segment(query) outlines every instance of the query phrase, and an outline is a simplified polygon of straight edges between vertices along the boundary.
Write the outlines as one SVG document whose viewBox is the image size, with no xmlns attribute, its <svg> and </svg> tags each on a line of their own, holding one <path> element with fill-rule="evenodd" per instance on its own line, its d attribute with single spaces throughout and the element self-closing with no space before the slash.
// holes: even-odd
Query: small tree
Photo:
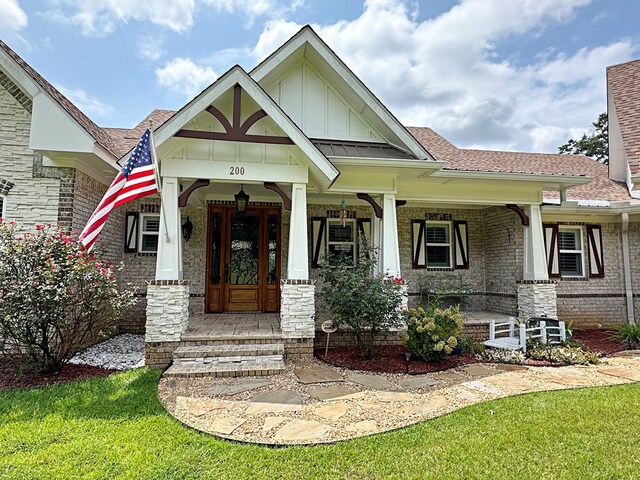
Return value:
<svg viewBox="0 0 640 480">
<path fill-rule="evenodd" d="M 373 274 L 376 263 L 375 251 L 367 246 L 365 241 L 361 237 L 360 246 L 360 254 L 354 266 L 352 258 L 339 255 L 328 255 L 319 271 L 322 282 L 321 296 L 329 311 L 335 324 L 348 326 L 353 330 L 356 347 L 360 349 L 363 358 L 372 358 L 374 354 L 374 346 L 377 335 L 390 328 L 398 326 L 402 320 L 402 313 L 400 309 L 404 295 L 402 279 L 388 276 L 377 276 Z"/>
<path fill-rule="evenodd" d="M 608 117 L 606 112 L 600 114 L 596 122 L 592 123 L 592 130 L 587 136 L 586 132 L 580 139 L 571 139 L 559 147 L 559 153 L 566 154 L 583 154 L 592 158 L 601 163 L 608 164 Z"/>
<path fill-rule="evenodd" d="M 35 232 L 18 236 L 14 222 L 6 223 L 0 219 L 0 352 L 11 355 L 19 354 L 24 361 L 25 367 L 48 373 L 56 373 L 77 353 L 94 341 L 98 335 L 107 336 L 115 327 L 115 321 L 123 309 L 135 303 L 134 292 L 131 288 L 119 293 L 115 274 L 123 267 L 99 260 L 99 255 L 86 252 L 76 238 L 55 227 L 38 225 Z"/>
</svg>

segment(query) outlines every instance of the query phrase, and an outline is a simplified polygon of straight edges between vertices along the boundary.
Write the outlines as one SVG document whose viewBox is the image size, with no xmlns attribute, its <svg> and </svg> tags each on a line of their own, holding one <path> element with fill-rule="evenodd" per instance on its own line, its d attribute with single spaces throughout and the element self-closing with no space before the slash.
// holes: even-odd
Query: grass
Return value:
<svg viewBox="0 0 640 480">
<path fill-rule="evenodd" d="M 0 478 L 48 479 L 105 478 L 170 479 L 210 478 L 214 479 L 397 478 L 421 479 L 426 478 L 640 478 L 640 384 L 532 394 L 507 398 L 463 409 L 443 417 L 391 433 L 325 446 L 310 447 L 270 448 L 222 441 L 183 426 L 166 414 L 156 397 L 155 388 L 160 373 L 154 370 L 140 369 L 104 378 L 44 388 L 0 393 Z"/>
</svg>

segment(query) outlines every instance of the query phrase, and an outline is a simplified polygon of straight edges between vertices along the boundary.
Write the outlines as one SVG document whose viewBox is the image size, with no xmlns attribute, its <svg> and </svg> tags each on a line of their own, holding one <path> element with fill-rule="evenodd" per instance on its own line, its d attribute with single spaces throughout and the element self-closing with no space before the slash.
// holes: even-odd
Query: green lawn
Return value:
<svg viewBox="0 0 640 480">
<path fill-rule="evenodd" d="M 183 426 L 166 414 L 155 395 L 159 371 L 142 369 L 95 380 L 40 389 L 0 393 L 0 478 L 72 479 L 77 478 L 209 478 L 216 479 L 269 478 L 277 479 L 338 478 L 362 479 L 383 478 L 640 478 L 640 384 L 537 394 L 508 398 L 464 409 L 443 417 L 395 432 L 327 446 L 282 448 L 278 449 L 222 441 Z"/>
</svg>

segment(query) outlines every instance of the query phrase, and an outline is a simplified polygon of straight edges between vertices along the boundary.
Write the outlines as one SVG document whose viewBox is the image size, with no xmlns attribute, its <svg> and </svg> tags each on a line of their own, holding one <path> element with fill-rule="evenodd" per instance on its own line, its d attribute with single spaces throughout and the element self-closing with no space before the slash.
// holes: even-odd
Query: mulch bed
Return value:
<svg viewBox="0 0 640 480">
<path fill-rule="evenodd" d="M 479 362 L 472 354 L 451 355 L 439 362 L 427 362 L 413 358 L 407 363 L 403 354 L 408 351 L 404 346 L 381 346 L 376 348 L 376 357 L 371 360 L 363 360 L 357 349 L 349 347 L 330 348 L 326 360 L 324 356 L 324 349 L 315 351 L 316 357 L 336 366 L 356 370 L 390 373 L 408 373 L 413 374 L 435 372 Z"/>
<path fill-rule="evenodd" d="M 604 330 L 573 330 L 573 339 L 579 342 L 587 349 L 601 354 L 602 355 L 608 355 L 617 352 L 629 349 L 630 346 L 610 338 L 616 332 Z"/>
<path fill-rule="evenodd" d="M 40 387 L 55 384 L 84 380 L 92 378 L 107 376 L 117 371 L 93 366 L 69 364 L 65 365 L 58 374 L 52 374 L 48 375 L 31 372 L 20 372 L 18 365 L 16 363 L 0 357 L 0 390 L 11 390 L 15 389 Z"/>
<path fill-rule="evenodd" d="M 481 362 L 473 354 L 469 353 L 458 355 L 451 355 L 439 362 L 430 363 L 413 358 L 407 363 L 403 354 L 408 351 L 404 346 L 380 346 L 376 348 L 376 357 L 371 360 L 363 360 L 356 348 L 348 347 L 330 348 L 326 360 L 324 356 L 324 349 L 319 349 L 314 352 L 316 357 L 336 366 L 356 370 L 386 373 L 402 373 L 417 374 L 435 372 Z M 573 339 L 581 343 L 586 349 L 606 355 L 628 349 L 628 346 L 610 338 L 613 332 L 600 330 L 575 330 L 573 334 Z M 533 366 L 558 366 L 562 365 L 544 361 L 539 361 L 528 359 L 526 364 Z"/>
</svg>

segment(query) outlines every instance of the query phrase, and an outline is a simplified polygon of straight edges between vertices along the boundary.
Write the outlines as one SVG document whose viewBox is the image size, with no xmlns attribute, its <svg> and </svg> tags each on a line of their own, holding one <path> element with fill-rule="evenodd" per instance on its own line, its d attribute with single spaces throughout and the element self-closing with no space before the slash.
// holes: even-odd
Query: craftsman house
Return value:
<svg viewBox="0 0 640 480">
<path fill-rule="evenodd" d="M 637 199 L 640 173 L 640 61 L 608 68 L 611 168 L 582 156 L 459 149 L 428 127 L 404 127 L 310 27 L 305 27 L 249 73 L 236 65 L 178 111 L 155 110 L 134 129 L 98 127 L 6 45 L 0 41 L 0 207 L 4 218 L 18 221 L 26 230 L 38 223 L 58 223 L 71 230 L 81 229 L 151 119 L 162 181 L 161 197 L 149 197 L 125 205 L 113 214 L 100 238 L 113 259 L 125 261 L 124 281 L 141 285 L 140 308 L 121 323 L 122 331 L 146 332 L 148 364 L 168 365 L 176 347 L 242 343 L 263 345 L 271 357 L 260 365 L 267 371 L 277 370 L 282 355 L 309 355 L 321 316 L 316 297 L 316 270 L 326 254 L 357 255 L 359 233 L 379 250 L 379 272 L 408 279 L 409 304 L 416 302 L 420 286 L 463 285 L 470 330 L 484 327 L 488 318 L 499 315 L 549 315 L 587 327 L 634 321 L 640 287 L 640 262 L 629 253 L 640 250 L 640 204 Z M 206 373 L 208 367 L 193 357 L 194 368 Z M 184 361 L 190 354 L 184 348 L 175 354 Z"/>
</svg>

